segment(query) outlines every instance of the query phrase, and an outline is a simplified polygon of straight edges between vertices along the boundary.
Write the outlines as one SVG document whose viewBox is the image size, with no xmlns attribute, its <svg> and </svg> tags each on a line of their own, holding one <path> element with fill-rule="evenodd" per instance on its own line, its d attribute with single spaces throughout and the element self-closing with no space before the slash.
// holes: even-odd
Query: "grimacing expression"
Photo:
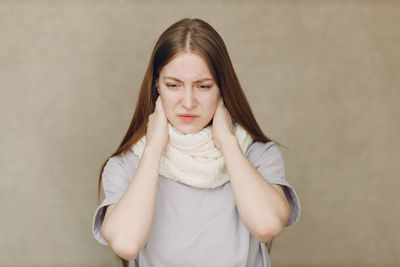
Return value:
<svg viewBox="0 0 400 267">
<path fill-rule="evenodd" d="M 216 82 L 213 78 L 206 62 L 203 57 L 198 54 L 191 52 L 182 52 L 177 55 L 167 64 L 161 70 L 157 84 L 165 113 L 168 121 L 182 133 L 187 134 L 195 133 L 206 127 L 213 117 L 217 107 L 218 102 L 221 97 L 219 88 Z"/>
</svg>

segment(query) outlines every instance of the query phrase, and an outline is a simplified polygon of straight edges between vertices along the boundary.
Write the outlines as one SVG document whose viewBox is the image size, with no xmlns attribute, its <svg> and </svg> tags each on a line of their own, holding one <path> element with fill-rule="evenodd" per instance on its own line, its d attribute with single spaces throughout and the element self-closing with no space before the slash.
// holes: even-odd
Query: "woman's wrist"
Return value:
<svg viewBox="0 0 400 267">
<path fill-rule="evenodd" d="M 159 147 L 155 146 L 146 145 L 143 152 L 143 156 L 145 154 L 151 156 L 149 157 L 160 159 L 162 154 L 163 154 L 164 151 L 165 150 Z"/>
<path fill-rule="evenodd" d="M 228 148 L 229 148 L 235 145 L 239 145 L 238 141 L 235 135 L 229 135 L 221 140 L 221 146 L 223 155 L 224 154 Z"/>
</svg>

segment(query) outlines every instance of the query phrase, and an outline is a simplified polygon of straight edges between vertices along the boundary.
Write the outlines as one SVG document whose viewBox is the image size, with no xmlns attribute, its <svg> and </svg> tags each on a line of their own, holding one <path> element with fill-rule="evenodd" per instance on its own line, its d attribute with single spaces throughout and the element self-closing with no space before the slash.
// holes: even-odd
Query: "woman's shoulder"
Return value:
<svg viewBox="0 0 400 267">
<path fill-rule="evenodd" d="M 128 174 L 128 178 L 132 173 L 134 173 L 139 164 L 140 160 L 140 158 L 131 150 L 133 149 L 129 149 L 129 150 L 113 156 L 108 159 L 104 168 L 105 172 L 116 172 L 120 173 L 123 172 L 127 174 Z"/>
<path fill-rule="evenodd" d="M 118 162 L 121 164 L 134 163 L 140 161 L 140 158 L 134 153 L 132 149 L 128 149 L 130 150 L 124 151 L 116 155 L 110 157 L 107 162 Z"/>
<path fill-rule="evenodd" d="M 280 153 L 280 150 L 277 144 L 273 141 L 263 142 L 257 141 L 253 141 L 249 146 L 247 149 L 246 154 L 247 156 L 255 154 L 256 155 L 260 155 L 268 151 L 270 153 L 276 153 L 279 151 Z"/>
<path fill-rule="evenodd" d="M 283 156 L 281 151 L 279 147 L 274 141 L 263 142 L 257 141 L 253 141 L 255 142 L 251 143 L 247 150 L 246 155 L 249 161 L 255 165 L 262 163 L 260 162 L 275 161 L 283 161 Z"/>
</svg>

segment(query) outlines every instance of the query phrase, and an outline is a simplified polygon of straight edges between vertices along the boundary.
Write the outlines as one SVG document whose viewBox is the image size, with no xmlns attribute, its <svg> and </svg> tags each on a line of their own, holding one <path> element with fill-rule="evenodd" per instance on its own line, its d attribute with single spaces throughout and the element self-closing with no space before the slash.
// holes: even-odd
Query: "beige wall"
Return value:
<svg viewBox="0 0 400 267">
<path fill-rule="evenodd" d="M 167 26 L 184 17 L 201 17 L 215 27 L 225 40 L 237 73 L 255 114 L 266 135 L 288 146 L 283 152 L 286 160 L 288 178 L 301 199 L 302 217 L 297 225 L 281 234 L 274 243 L 272 254 L 272 266 L 392 266 L 400 264 L 399 197 L 399 142 L 400 56 L 400 1 L 253 1 L 244 3 L 237 1 L 207 2 L 165 1 L 150 1 L 145 4 L 132 1 L 0 1 L 0 150 L 0 200 L 0 266 L 118 266 L 109 247 L 98 244 L 92 236 L 91 225 L 96 203 L 97 176 L 100 165 L 118 145 L 129 124 L 142 78 L 156 39 Z"/>
</svg>

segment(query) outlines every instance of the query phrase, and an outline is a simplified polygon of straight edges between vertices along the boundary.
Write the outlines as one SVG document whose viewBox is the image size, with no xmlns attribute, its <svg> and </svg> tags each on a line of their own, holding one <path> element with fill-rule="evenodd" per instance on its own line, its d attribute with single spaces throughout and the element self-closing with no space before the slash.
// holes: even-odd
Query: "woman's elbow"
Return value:
<svg viewBox="0 0 400 267">
<path fill-rule="evenodd" d="M 123 240 L 111 240 L 109 244 L 111 248 L 114 252 L 115 253 L 122 258 L 128 261 L 132 260 L 132 259 L 136 258 L 136 257 L 140 250 L 139 248 Z"/>
<path fill-rule="evenodd" d="M 279 235 L 285 228 L 286 222 L 277 219 L 275 220 L 271 220 L 270 219 L 268 223 L 260 223 L 257 229 L 257 238 L 259 242 L 264 243 L 268 242 Z"/>
<path fill-rule="evenodd" d="M 128 242 L 125 237 L 118 237 L 110 235 L 103 227 L 102 230 L 102 234 L 105 240 L 106 240 L 110 247 L 113 251 L 115 253 L 122 258 L 129 261 L 135 258 L 139 252 L 139 247 L 134 244 L 131 243 L 133 242 Z"/>
</svg>

